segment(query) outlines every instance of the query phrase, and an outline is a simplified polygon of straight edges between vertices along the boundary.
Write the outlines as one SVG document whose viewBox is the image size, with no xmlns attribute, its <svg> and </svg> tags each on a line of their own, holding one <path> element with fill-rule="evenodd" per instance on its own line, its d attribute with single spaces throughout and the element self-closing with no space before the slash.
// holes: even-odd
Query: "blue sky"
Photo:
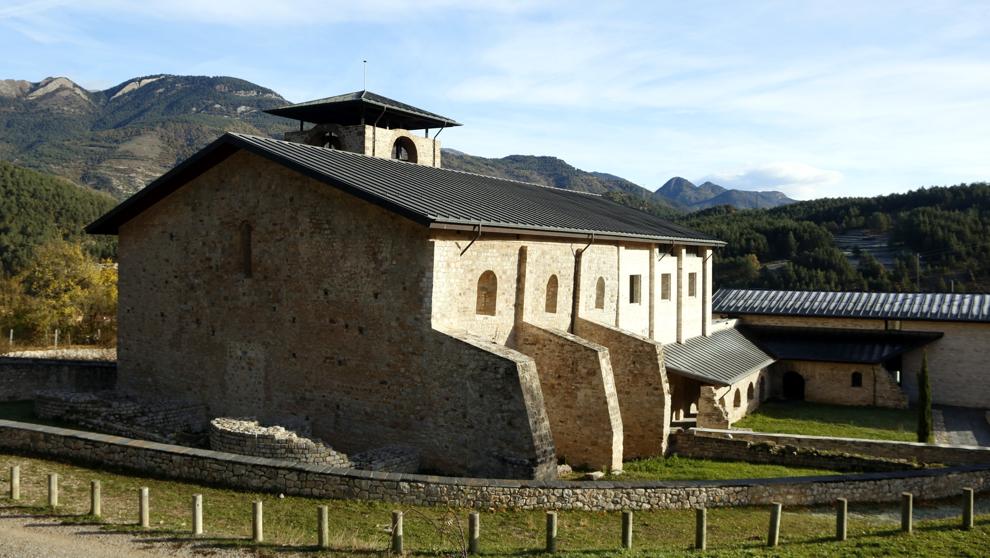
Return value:
<svg viewBox="0 0 990 558">
<path fill-rule="evenodd" d="M 466 125 L 441 134 L 445 146 L 492 158 L 517 153 L 558 156 L 582 169 L 613 173 L 654 190 L 673 175 L 745 189 L 779 189 L 796 198 L 878 194 L 926 186 L 990 180 L 990 1 L 743 1 L 641 2 L 392 0 L 335 2 L 327 0 L 0 0 L 0 78 L 36 80 L 61 74 L 91 89 L 104 89 L 136 76 L 160 73 L 237 76 L 274 89 L 294 103 L 362 88 L 362 59 L 368 59 L 368 89 L 455 118 Z"/>
</svg>

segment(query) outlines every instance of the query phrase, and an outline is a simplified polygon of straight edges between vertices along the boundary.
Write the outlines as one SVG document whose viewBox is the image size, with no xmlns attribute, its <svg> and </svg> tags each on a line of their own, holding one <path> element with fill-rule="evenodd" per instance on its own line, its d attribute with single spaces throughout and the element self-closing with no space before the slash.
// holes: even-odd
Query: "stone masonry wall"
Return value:
<svg viewBox="0 0 990 558">
<path fill-rule="evenodd" d="M 595 467 L 623 468 L 623 424 L 608 349 L 560 330 L 544 329 L 524 322 L 517 327 L 518 350 L 534 359 L 540 379 L 540 384 L 558 457 L 564 457 L 568 464 Z"/>
<path fill-rule="evenodd" d="M 663 351 L 660 344 L 649 339 L 606 325 L 578 319 L 575 325 L 575 332 L 578 336 L 608 348 L 615 382 L 623 429 L 623 454 L 626 459 L 663 455 L 666 450 L 671 418 L 670 391 L 663 359 Z"/>
<path fill-rule="evenodd" d="M 104 467 L 121 468 L 141 474 L 220 485 L 239 489 L 323 498 L 377 500 L 402 504 L 452 507 L 581 510 L 635 510 L 757 505 L 781 502 L 784 506 L 830 504 L 839 496 L 852 502 L 899 502 L 902 492 L 912 492 L 919 501 L 955 496 L 966 486 L 982 493 L 990 489 L 990 465 L 975 465 L 925 470 L 816 477 L 680 482 L 623 481 L 603 483 L 571 481 L 546 482 L 456 478 L 372 472 L 264 459 L 148 442 L 137 444 L 130 439 L 10 421 L 0 421 L 0 448 L 10 452 L 35 455 Z"/>
<path fill-rule="evenodd" d="M 798 373 L 805 379 L 805 401 L 844 405 L 876 406 L 894 408 L 907 408 L 908 404 L 907 397 L 894 380 L 890 372 L 878 365 L 798 361 L 780 361 L 773 367 L 779 376 L 791 370 Z M 858 371 L 862 376 L 862 384 L 858 387 L 852 385 L 851 375 Z"/>
<path fill-rule="evenodd" d="M 916 463 L 906 460 L 899 460 L 866 457 L 820 450 L 815 448 L 790 446 L 767 441 L 757 442 L 733 438 L 726 438 L 701 435 L 696 435 L 693 429 L 675 431 L 671 438 L 672 448 L 676 455 L 700 459 L 731 460 L 796 467 L 859 472 L 900 471 L 920 467 Z"/>
<path fill-rule="evenodd" d="M 259 457 L 279 459 L 340 467 L 348 467 L 353 466 L 347 455 L 337 452 L 319 440 L 314 440 L 280 426 L 261 426 L 256 420 L 238 419 L 220 417 L 210 421 L 209 436 L 210 448 L 216 451 Z"/>
<path fill-rule="evenodd" d="M 450 473 L 512 478 L 551 478 L 555 475 L 554 451 L 535 369 L 530 358 L 463 333 L 444 334 L 431 328 L 433 245 L 428 228 L 247 152 L 237 152 L 122 226 L 119 239 L 119 388 L 145 395 L 187 399 L 207 404 L 210 416 L 254 416 L 265 422 L 296 415 L 309 424 L 313 434 L 348 455 L 398 443 L 417 448 L 424 468 Z M 243 226 L 250 225 L 250 273 L 245 273 Z"/>
<path fill-rule="evenodd" d="M 724 405 L 723 397 L 729 390 L 725 387 L 721 388 L 709 385 L 702 385 L 700 388 L 700 394 L 698 400 L 698 410 L 696 420 L 698 426 L 704 428 L 727 429 L 731 424 L 728 410 Z"/>
<path fill-rule="evenodd" d="M 886 459 L 916 460 L 918 463 L 956 465 L 971 464 L 990 464 L 990 447 L 974 446 L 954 446 L 891 441 L 764 433 L 735 430 L 692 428 L 696 436 L 726 437 L 750 442 L 782 444 L 790 446 Z"/>
<path fill-rule="evenodd" d="M 986 347 L 990 345 L 990 323 L 978 323 L 934 321 L 904 321 L 886 324 L 884 320 L 839 318 L 745 315 L 741 317 L 744 324 L 831 328 L 884 330 L 887 326 L 907 331 L 942 332 L 944 336 L 921 349 L 908 352 L 903 357 L 902 386 L 912 402 L 917 398 L 916 378 L 921 366 L 922 355 L 927 351 L 931 378 L 933 402 L 939 404 L 984 408 L 990 400 L 990 382 L 985 381 L 983 372 L 986 360 Z"/>
<path fill-rule="evenodd" d="M 117 367 L 116 362 L 62 360 L 0 357 L 0 401 L 31 400 L 36 392 L 44 390 L 56 390 L 76 392 L 83 392 L 113 389 L 116 383 Z"/>
</svg>

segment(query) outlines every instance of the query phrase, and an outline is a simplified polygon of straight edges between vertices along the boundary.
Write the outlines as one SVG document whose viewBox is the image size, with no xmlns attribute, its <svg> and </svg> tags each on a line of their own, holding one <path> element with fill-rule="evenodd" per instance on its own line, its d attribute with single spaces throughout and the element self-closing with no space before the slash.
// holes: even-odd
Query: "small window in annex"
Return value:
<svg viewBox="0 0 990 558">
<path fill-rule="evenodd" d="M 493 271 L 488 270 L 483 273 L 478 280 L 477 289 L 476 314 L 494 316 L 496 312 L 497 286 L 497 278 Z"/>
<path fill-rule="evenodd" d="M 853 372 L 851 376 L 851 387 L 862 387 L 863 383 L 863 377 L 862 373 L 858 372 Z"/>
<path fill-rule="evenodd" d="M 697 297 L 697 272 L 693 272 L 688 274 L 688 297 Z"/>
<path fill-rule="evenodd" d="M 661 276 L 661 300 L 671 300 L 671 273 L 662 273 Z"/>
<path fill-rule="evenodd" d="M 604 309 L 605 297 L 605 281 L 603 277 L 599 277 L 596 283 L 595 297 L 595 301 L 594 305 L 595 309 Z"/>
<path fill-rule="evenodd" d="M 253 232 L 251 224 L 243 222 L 240 227 L 240 246 L 241 268 L 243 277 L 248 278 L 252 277 L 252 234 Z"/>
<path fill-rule="evenodd" d="M 557 313 L 558 286 L 558 280 L 556 275 L 551 275 L 547 283 L 546 288 L 545 312 L 550 313 Z"/>
<path fill-rule="evenodd" d="M 629 280 L 629 302 L 632 304 L 641 304 L 641 275 L 630 275 Z"/>
<path fill-rule="evenodd" d="M 741 393 L 739 389 L 737 388 L 734 393 L 733 406 L 734 408 L 738 408 L 741 407 Z"/>
<path fill-rule="evenodd" d="M 747 389 L 747 401 L 752 401 L 754 397 L 755 387 L 754 389 L 754 385 L 751 381 Z"/>
</svg>

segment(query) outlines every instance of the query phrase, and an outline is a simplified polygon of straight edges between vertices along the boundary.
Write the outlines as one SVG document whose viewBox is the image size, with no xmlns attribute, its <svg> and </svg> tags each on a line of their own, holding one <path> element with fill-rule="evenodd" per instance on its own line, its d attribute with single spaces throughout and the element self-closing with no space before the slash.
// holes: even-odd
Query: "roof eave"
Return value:
<svg viewBox="0 0 990 558">
<path fill-rule="evenodd" d="M 482 222 L 445 218 L 433 217 L 429 228 L 443 230 L 476 231 L 479 226 L 488 232 L 511 234 L 525 234 L 555 236 L 585 239 L 606 240 L 651 243 L 677 243 L 717 247 L 726 246 L 725 242 L 712 239 L 702 239 L 657 235 L 639 235 L 628 233 L 547 227 L 543 227 L 535 225 L 521 225 L 508 223 Z"/>
</svg>

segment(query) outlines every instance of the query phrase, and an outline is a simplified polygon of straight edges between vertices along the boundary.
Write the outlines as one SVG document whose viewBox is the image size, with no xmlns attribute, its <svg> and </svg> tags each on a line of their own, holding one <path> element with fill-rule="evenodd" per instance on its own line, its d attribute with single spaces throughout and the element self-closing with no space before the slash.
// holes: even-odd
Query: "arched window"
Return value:
<svg viewBox="0 0 990 558">
<path fill-rule="evenodd" d="M 483 273 L 478 280 L 477 289 L 476 314 L 493 316 L 496 314 L 497 280 L 496 276 L 493 271 L 488 270 Z"/>
<path fill-rule="evenodd" d="M 752 401 L 754 397 L 754 385 L 751 381 L 747 389 L 747 402 Z"/>
<path fill-rule="evenodd" d="M 548 313 L 557 313 L 558 284 L 558 280 L 556 275 L 551 275 L 546 286 L 546 290 L 545 311 Z"/>
<path fill-rule="evenodd" d="M 853 372 L 851 376 L 851 387 L 862 387 L 863 383 L 863 377 L 862 373 L 858 372 Z"/>
<path fill-rule="evenodd" d="M 414 163 L 417 162 L 417 153 L 414 143 L 407 137 L 403 136 L 396 139 L 393 145 L 392 154 L 392 158 L 397 160 L 410 162 Z"/>
<path fill-rule="evenodd" d="M 242 222 L 240 228 L 240 247 L 241 269 L 242 273 L 245 278 L 250 278 L 252 275 L 252 234 L 253 232 L 251 224 L 247 222 Z"/>
<path fill-rule="evenodd" d="M 341 150 L 342 146 L 340 139 L 337 135 L 331 132 L 326 132 L 323 137 L 323 147 L 332 149 Z"/>
<path fill-rule="evenodd" d="M 733 404 L 734 408 L 739 408 L 741 405 L 741 393 L 739 389 L 738 388 L 735 390 Z"/>
<path fill-rule="evenodd" d="M 595 297 L 595 301 L 594 305 L 595 309 L 604 309 L 605 297 L 605 281 L 603 277 L 599 277 L 596 283 Z"/>
</svg>

